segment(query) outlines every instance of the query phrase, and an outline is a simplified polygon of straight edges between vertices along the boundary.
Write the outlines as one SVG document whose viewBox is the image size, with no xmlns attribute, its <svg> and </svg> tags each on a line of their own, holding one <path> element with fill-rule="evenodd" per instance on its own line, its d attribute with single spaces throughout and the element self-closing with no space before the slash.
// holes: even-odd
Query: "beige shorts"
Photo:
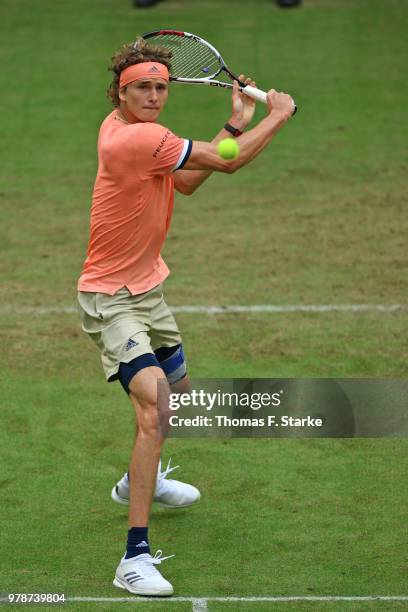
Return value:
<svg viewBox="0 0 408 612">
<path fill-rule="evenodd" d="M 138 295 L 132 295 L 125 286 L 112 296 L 104 293 L 86 292 L 78 291 L 79 310 L 82 317 L 82 328 L 90 337 L 101 351 L 102 366 L 107 380 L 111 381 L 116 380 L 120 362 L 127 363 L 143 354 L 150 353 L 161 347 L 172 347 L 182 342 L 178 328 L 174 318 L 163 297 L 163 285 L 160 284 L 149 291 Z"/>
</svg>

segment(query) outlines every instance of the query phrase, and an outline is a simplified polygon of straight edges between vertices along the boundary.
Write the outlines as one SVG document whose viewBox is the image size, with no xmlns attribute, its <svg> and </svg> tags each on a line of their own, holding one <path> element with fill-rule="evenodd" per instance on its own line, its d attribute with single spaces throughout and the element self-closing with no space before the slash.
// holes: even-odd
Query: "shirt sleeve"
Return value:
<svg viewBox="0 0 408 612">
<path fill-rule="evenodd" d="M 192 146 L 191 140 L 178 137 L 167 128 L 155 123 L 144 123 L 142 124 L 137 124 L 134 134 L 134 152 L 138 167 L 143 168 L 143 173 L 147 176 L 167 175 L 180 168 L 185 164 L 190 154 Z"/>
</svg>

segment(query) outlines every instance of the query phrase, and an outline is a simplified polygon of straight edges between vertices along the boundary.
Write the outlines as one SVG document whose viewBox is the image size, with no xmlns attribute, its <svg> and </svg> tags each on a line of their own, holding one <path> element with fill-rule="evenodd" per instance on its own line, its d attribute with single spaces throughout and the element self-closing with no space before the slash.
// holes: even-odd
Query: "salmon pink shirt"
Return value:
<svg viewBox="0 0 408 612">
<path fill-rule="evenodd" d="M 170 272 L 160 253 L 170 225 L 174 202 L 174 179 L 172 172 L 182 167 L 187 160 L 191 150 L 191 141 L 176 136 L 168 129 L 156 123 L 142 123 L 126 124 L 117 118 L 116 109 L 102 122 L 98 142 L 98 170 L 94 187 L 91 211 L 89 244 L 86 257 L 78 284 L 78 290 L 88 292 L 99 292 L 113 295 L 124 286 L 133 294 L 144 293 L 162 282 Z"/>
</svg>

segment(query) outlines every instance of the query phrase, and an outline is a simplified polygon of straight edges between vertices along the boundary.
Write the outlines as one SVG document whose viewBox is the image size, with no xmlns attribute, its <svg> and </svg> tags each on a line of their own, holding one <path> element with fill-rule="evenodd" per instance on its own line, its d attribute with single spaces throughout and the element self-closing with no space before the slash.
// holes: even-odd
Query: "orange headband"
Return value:
<svg viewBox="0 0 408 612">
<path fill-rule="evenodd" d="M 153 77 L 159 77 L 169 81 L 169 73 L 167 67 L 163 64 L 156 62 L 142 62 L 128 67 L 123 70 L 120 75 L 120 80 L 119 84 L 121 88 L 136 80 L 145 79 L 149 79 Z"/>
</svg>

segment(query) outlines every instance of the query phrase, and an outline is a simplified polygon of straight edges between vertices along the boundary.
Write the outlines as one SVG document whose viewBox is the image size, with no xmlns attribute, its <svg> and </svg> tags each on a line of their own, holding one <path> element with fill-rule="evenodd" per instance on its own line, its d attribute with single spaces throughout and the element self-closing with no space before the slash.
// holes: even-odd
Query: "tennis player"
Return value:
<svg viewBox="0 0 408 612">
<path fill-rule="evenodd" d="M 156 596 L 171 595 L 174 587 L 155 568 L 165 559 L 159 550 L 153 558 L 149 547 L 148 524 L 152 499 L 168 507 L 187 507 L 200 499 L 200 492 L 191 485 L 166 478 L 172 468 L 161 471 L 160 454 L 164 439 L 157 407 L 158 385 L 165 385 L 174 392 L 183 393 L 190 389 L 180 332 L 163 296 L 163 283 L 170 272 L 160 254 L 171 220 L 175 190 L 189 196 L 215 171 L 232 173 L 247 164 L 263 150 L 291 116 L 295 104 L 289 95 L 272 90 L 268 92 L 268 114 L 254 128 L 244 133 L 254 114 L 254 101 L 241 93 L 236 82 L 232 94 L 232 112 L 228 121 L 211 142 L 194 141 L 176 135 L 157 121 L 168 99 L 171 53 L 166 49 L 151 46 L 141 38 L 135 43 L 126 45 L 112 58 L 113 81 L 108 92 L 115 108 L 101 124 L 98 142 L 98 169 L 93 193 L 88 250 L 78 285 L 78 296 L 83 328 L 100 350 L 105 376 L 108 382 L 118 380 L 128 395 L 134 410 L 137 428 L 128 471 L 113 489 L 111 498 L 120 503 L 129 504 L 129 526 L 126 551 L 117 568 L 113 585 L 136 594 Z M 240 154 L 235 160 L 225 161 L 217 154 L 216 143 L 231 135 L 239 140 Z M 246 78 L 245 83 L 256 84 Z"/>
</svg>

